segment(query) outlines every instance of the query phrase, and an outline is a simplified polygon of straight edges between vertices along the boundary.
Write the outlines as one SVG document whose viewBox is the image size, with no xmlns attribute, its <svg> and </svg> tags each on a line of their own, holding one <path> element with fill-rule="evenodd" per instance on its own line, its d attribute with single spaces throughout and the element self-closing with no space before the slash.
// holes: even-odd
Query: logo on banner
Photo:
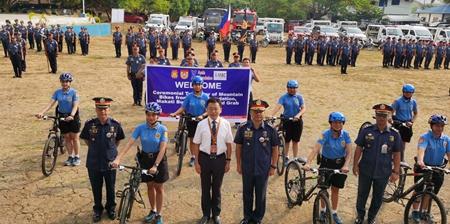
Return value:
<svg viewBox="0 0 450 224">
<path fill-rule="evenodd" d="M 225 71 L 214 71 L 213 76 L 215 77 L 212 79 L 219 81 L 226 81 L 227 79 L 227 72 Z"/>
<path fill-rule="evenodd" d="M 193 76 L 196 76 L 198 72 L 198 70 L 192 69 L 191 72 Z"/>
<path fill-rule="evenodd" d="M 176 79 L 178 78 L 178 70 L 172 70 L 171 73 L 171 78 Z"/>
<path fill-rule="evenodd" d="M 189 75 L 189 70 L 182 70 L 181 69 L 180 74 L 181 79 L 187 79 Z"/>
</svg>

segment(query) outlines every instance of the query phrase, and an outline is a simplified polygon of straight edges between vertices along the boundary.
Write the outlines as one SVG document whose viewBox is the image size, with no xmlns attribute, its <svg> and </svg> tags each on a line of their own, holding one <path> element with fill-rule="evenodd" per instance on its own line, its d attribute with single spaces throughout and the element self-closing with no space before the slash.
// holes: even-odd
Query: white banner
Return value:
<svg viewBox="0 0 450 224">
<path fill-rule="evenodd" d="M 124 23 L 124 13 L 125 13 L 124 9 L 114 9 L 113 7 L 111 15 L 111 23 Z"/>
</svg>

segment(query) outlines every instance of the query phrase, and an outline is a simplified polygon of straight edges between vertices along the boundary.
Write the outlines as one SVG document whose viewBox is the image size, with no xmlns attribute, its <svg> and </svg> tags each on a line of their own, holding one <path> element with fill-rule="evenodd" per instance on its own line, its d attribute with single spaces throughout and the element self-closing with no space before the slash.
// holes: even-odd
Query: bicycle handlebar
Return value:
<svg viewBox="0 0 450 224">
<path fill-rule="evenodd" d="M 183 118 L 188 119 L 189 119 L 193 121 L 197 120 L 197 117 L 192 116 L 188 115 L 180 115 L 182 116 L 178 115 L 174 117 L 177 119 Z"/>
<path fill-rule="evenodd" d="M 59 118 L 55 116 L 50 116 L 46 115 L 42 117 L 42 120 L 47 120 L 51 119 L 53 120 L 60 119 L 58 120 L 63 121 L 66 119 L 62 117 L 59 117 Z"/>
<path fill-rule="evenodd" d="M 157 172 L 153 174 L 149 173 L 149 170 L 148 169 L 144 169 L 137 167 L 125 165 L 122 164 L 120 165 L 116 168 L 111 167 L 111 165 L 110 164 L 111 169 L 116 169 L 120 171 L 125 171 L 123 170 L 128 169 L 140 171 L 141 174 L 143 174 L 153 177 L 158 174 L 158 170 Z"/>
<path fill-rule="evenodd" d="M 342 170 L 337 169 L 321 168 L 312 168 L 311 167 L 310 172 L 315 173 L 317 173 L 321 171 L 330 172 L 334 174 L 348 175 L 347 174 L 347 173 L 340 171 Z"/>
<path fill-rule="evenodd" d="M 423 170 L 434 171 L 440 171 L 445 173 L 446 174 L 450 174 L 450 169 L 442 168 L 443 167 L 431 166 L 426 166 L 422 168 Z"/>
</svg>

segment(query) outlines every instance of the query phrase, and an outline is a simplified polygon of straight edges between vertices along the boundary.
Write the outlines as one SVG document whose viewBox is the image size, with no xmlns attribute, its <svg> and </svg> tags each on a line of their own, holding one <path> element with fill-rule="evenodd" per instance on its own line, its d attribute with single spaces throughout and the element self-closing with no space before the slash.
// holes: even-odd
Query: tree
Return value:
<svg viewBox="0 0 450 224">
<path fill-rule="evenodd" d="M 186 16 L 189 11 L 190 5 L 190 1 L 188 0 L 170 0 L 170 7 L 169 14 L 171 19 L 174 20 L 179 20 L 177 19 L 181 16 Z"/>
<path fill-rule="evenodd" d="M 154 0 L 151 5 L 151 8 L 150 13 L 157 13 L 168 14 L 169 12 L 170 4 L 169 0 Z"/>
<path fill-rule="evenodd" d="M 125 11 L 136 12 L 140 11 L 144 2 L 143 0 L 121 0 L 118 2 L 118 6 L 121 8 L 125 9 Z"/>
</svg>

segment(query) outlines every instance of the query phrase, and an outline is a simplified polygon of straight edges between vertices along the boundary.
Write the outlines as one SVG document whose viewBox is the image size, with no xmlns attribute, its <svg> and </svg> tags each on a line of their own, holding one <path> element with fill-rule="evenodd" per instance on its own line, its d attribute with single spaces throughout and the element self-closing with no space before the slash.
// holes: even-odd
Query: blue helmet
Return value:
<svg viewBox="0 0 450 224">
<path fill-rule="evenodd" d="M 297 80 L 289 80 L 287 83 L 287 88 L 298 88 L 299 85 Z"/>
<path fill-rule="evenodd" d="M 202 77 L 200 76 L 194 76 L 192 79 L 192 84 L 198 84 L 200 85 L 204 83 L 202 82 L 204 82 Z"/>
<path fill-rule="evenodd" d="M 402 90 L 403 92 L 410 93 L 414 93 L 415 91 L 415 87 L 411 84 L 405 84 L 404 86 L 403 84 Z"/>
<path fill-rule="evenodd" d="M 154 102 L 151 102 L 147 104 L 145 108 L 146 112 L 149 112 L 159 114 L 162 112 L 162 108 L 161 107 L 158 103 Z"/>
<path fill-rule="evenodd" d="M 339 121 L 345 123 L 346 119 L 343 113 L 339 112 L 332 112 L 331 114 L 330 112 L 329 119 L 330 124 L 332 122 Z"/>
<path fill-rule="evenodd" d="M 71 82 L 73 81 L 73 77 L 71 73 L 65 72 L 61 74 L 59 78 L 61 82 L 62 81 L 66 81 Z"/>
<path fill-rule="evenodd" d="M 428 123 L 432 125 L 435 124 L 441 124 L 446 125 L 447 123 L 447 118 L 443 115 L 437 114 L 432 115 L 429 119 L 428 122 Z"/>
</svg>

